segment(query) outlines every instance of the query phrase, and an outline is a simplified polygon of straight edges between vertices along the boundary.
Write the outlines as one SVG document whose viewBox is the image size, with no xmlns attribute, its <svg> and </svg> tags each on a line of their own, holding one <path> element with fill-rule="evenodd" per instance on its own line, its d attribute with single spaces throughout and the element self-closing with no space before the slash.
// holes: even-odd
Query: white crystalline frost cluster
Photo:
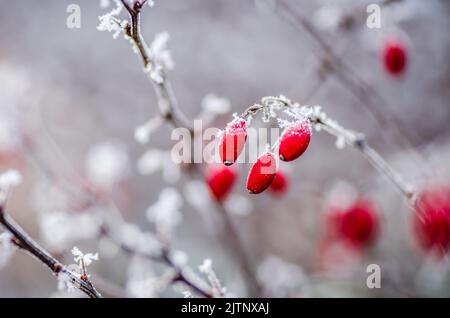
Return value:
<svg viewBox="0 0 450 318">
<path fill-rule="evenodd" d="M 226 289 L 221 287 L 222 286 L 217 276 L 212 267 L 212 263 L 211 259 L 205 259 L 201 265 L 199 267 L 199 271 L 202 273 L 207 277 L 212 289 L 213 296 L 216 297 L 223 297 L 226 293 Z"/>
<path fill-rule="evenodd" d="M 78 263 L 83 262 L 85 266 L 89 266 L 94 260 L 98 260 L 98 253 L 92 254 L 94 253 L 90 253 L 84 254 L 78 247 L 74 246 L 71 252 L 73 252 L 72 253 L 74 257 L 74 261 Z"/>
<path fill-rule="evenodd" d="M 152 63 L 149 64 L 145 70 L 145 72 L 149 74 L 150 78 L 158 84 L 162 84 L 164 81 L 164 71 L 167 70 L 173 69 L 175 64 L 172 58 L 170 50 L 166 46 L 171 35 L 167 32 L 161 32 L 155 36 L 155 38 L 150 45 L 149 49 L 149 53 L 152 60 Z"/>
<path fill-rule="evenodd" d="M 124 28 L 124 21 L 121 21 L 119 18 L 120 13 L 122 12 L 123 6 L 120 0 L 113 0 L 117 6 L 111 11 L 104 15 L 99 17 L 99 24 L 96 28 L 100 31 L 105 31 L 113 33 L 113 38 L 117 38 Z M 101 7 L 104 8 L 109 7 L 110 3 L 110 0 L 101 0 Z"/>
</svg>

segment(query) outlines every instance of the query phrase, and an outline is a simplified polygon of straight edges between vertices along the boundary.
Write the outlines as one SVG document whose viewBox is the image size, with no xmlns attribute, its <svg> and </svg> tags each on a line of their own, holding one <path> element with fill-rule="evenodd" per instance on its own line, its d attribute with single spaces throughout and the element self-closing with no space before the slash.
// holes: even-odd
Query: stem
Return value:
<svg viewBox="0 0 450 318">
<path fill-rule="evenodd" d="M 194 130 L 188 119 L 185 116 L 180 110 L 170 82 L 167 78 L 165 71 L 161 65 L 157 65 L 161 68 L 161 73 L 162 81 L 156 81 L 150 77 L 152 84 L 158 100 L 158 106 L 161 116 L 175 127 L 183 127 L 189 129 L 190 133 L 193 134 Z M 121 0 L 130 17 L 131 22 L 131 26 L 126 27 L 125 31 L 137 48 L 145 69 L 147 70 L 157 66 L 151 58 L 150 51 L 142 35 L 140 27 L 140 12 L 141 6 L 132 8 L 127 4 L 125 0 Z"/>
<path fill-rule="evenodd" d="M 170 256 L 170 255 L 169 251 L 165 249 L 163 252 L 161 256 L 161 260 L 166 263 L 169 267 L 171 267 L 175 270 L 176 274 L 174 281 L 178 281 L 183 283 L 189 287 L 194 291 L 200 295 L 206 298 L 213 298 L 213 295 L 208 291 L 201 287 L 192 279 L 186 274 L 184 270 L 174 263 Z"/>
<path fill-rule="evenodd" d="M 414 193 L 408 184 L 404 181 L 403 177 L 386 162 L 379 153 L 372 148 L 368 143 L 365 137 L 362 133 L 350 131 L 343 128 L 334 121 L 329 119 L 324 116 L 311 116 L 310 118 L 311 122 L 324 128 L 325 131 L 339 138 L 344 138 L 345 142 L 359 151 L 368 162 L 382 174 L 386 176 L 409 201 L 414 197 Z"/>
<path fill-rule="evenodd" d="M 406 198 L 411 205 L 415 196 L 415 193 L 401 175 L 393 168 L 389 165 L 385 159 L 369 145 L 365 137 L 362 133 L 346 129 L 341 126 L 334 120 L 330 118 L 324 113 L 318 109 L 312 109 L 305 106 L 301 107 L 298 103 L 294 103 L 282 96 L 278 97 L 271 96 L 262 98 L 261 104 L 256 104 L 247 108 L 240 116 L 244 118 L 250 115 L 254 115 L 263 109 L 272 106 L 303 110 L 305 115 L 310 122 L 317 127 L 322 129 L 332 135 L 338 138 L 343 138 L 346 144 L 351 146 L 358 150 L 369 163 L 378 171 L 389 179 Z"/>
<path fill-rule="evenodd" d="M 13 243 L 19 248 L 29 253 L 46 266 L 57 276 L 62 273 L 68 275 L 71 283 L 78 289 L 87 295 L 91 298 L 102 298 L 101 294 L 97 291 L 91 282 L 87 279 L 83 280 L 76 274 L 67 269 L 68 268 L 48 253 L 45 249 L 40 246 L 10 217 L 4 212 L 4 207 L 0 205 L 0 222 L 13 236 Z"/>
<path fill-rule="evenodd" d="M 325 54 L 325 60 L 328 64 L 327 71 L 332 71 L 336 75 L 355 97 L 361 101 L 360 105 L 365 106 L 368 111 L 382 128 L 382 132 L 385 137 L 386 130 L 392 127 L 399 142 L 410 149 L 411 151 L 422 164 L 427 162 L 422 154 L 414 149 L 414 144 L 411 140 L 413 136 L 416 140 L 418 135 L 412 136 L 410 131 L 406 131 L 402 122 L 395 113 L 394 109 L 386 99 L 374 88 L 348 66 L 346 62 L 335 53 L 333 49 L 309 20 L 306 15 L 294 9 L 292 5 L 285 0 L 277 0 L 278 9 L 277 13 L 287 22 L 297 29 L 307 32 L 317 45 Z M 386 6 L 395 3 L 403 0 L 382 0 L 379 5 Z M 378 105 L 386 105 L 391 111 L 388 116 Z M 393 138 L 385 138 L 389 141 Z M 424 164 L 424 168 L 429 166 Z"/>
<path fill-rule="evenodd" d="M 149 253 L 145 253 L 123 244 L 117 241 L 109 231 L 104 226 L 101 234 L 107 237 L 124 252 L 128 254 L 137 256 L 148 260 L 154 262 L 156 262 L 169 267 L 175 271 L 176 275 L 174 279 L 174 282 L 178 281 L 183 283 L 200 295 L 206 298 L 213 298 L 212 294 L 199 285 L 192 279 L 186 274 L 186 270 L 174 263 L 170 255 L 170 251 L 167 247 L 162 249 L 161 254 L 157 255 Z"/>
</svg>

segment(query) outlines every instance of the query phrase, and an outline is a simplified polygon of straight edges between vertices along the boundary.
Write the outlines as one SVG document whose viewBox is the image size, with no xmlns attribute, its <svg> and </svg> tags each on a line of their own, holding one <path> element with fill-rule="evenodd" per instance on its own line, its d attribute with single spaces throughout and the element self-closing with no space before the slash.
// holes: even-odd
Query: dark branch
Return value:
<svg viewBox="0 0 450 318">
<path fill-rule="evenodd" d="M 10 217 L 5 212 L 3 206 L 0 206 L 0 222 L 5 228 L 8 231 L 13 235 L 12 242 L 19 248 L 34 256 L 38 260 L 49 268 L 57 276 L 61 274 L 67 275 L 73 286 L 92 298 L 100 298 L 102 297 L 92 284 L 88 279 L 83 280 L 74 273 L 72 272 L 64 265 L 48 253 L 45 249 L 40 246 Z"/>
</svg>

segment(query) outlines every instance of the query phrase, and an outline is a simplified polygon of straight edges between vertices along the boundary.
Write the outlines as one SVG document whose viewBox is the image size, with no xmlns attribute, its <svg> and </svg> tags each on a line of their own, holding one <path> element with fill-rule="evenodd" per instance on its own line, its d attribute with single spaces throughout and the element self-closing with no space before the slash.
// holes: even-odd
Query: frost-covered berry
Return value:
<svg viewBox="0 0 450 318">
<path fill-rule="evenodd" d="M 289 183 L 289 181 L 287 175 L 281 171 L 278 171 L 276 174 L 274 179 L 270 186 L 269 190 L 273 193 L 277 195 L 282 195 L 286 193 L 288 189 Z"/>
<path fill-rule="evenodd" d="M 250 169 L 247 180 L 247 189 L 250 193 L 254 194 L 258 194 L 266 190 L 272 183 L 274 179 L 277 172 L 277 166 L 276 159 L 273 153 L 267 152 L 260 156 Z"/>
<path fill-rule="evenodd" d="M 235 170 L 229 167 L 221 165 L 214 165 L 207 168 L 205 174 L 205 180 L 208 185 L 210 192 L 212 196 L 216 201 L 221 202 L 226 199 L 233 187 L 237 178 L 237 174 Z"/>
<path fill-rule="evenodd" d="M 440 253 L 446 253 L 450 248 L 450 188 L 446 186 L 434 186 L 420 193 L 415 203 L 414 224 L 415 233 L 421 246 L 427 251 L 435 250 Z"/>
<path fill-rule="evenodd" d="M 225 165 L 231 165 L 235 162 L 242 151 L 244 147 L 247 137 L 246 121 L 243 119 L 238 119 L 228 124 L 223 133 L 219 146 L 219 152 L 221 159 Z"/>
<path fill-rule="evenodd" d="M 408 56 L 407 58 L 407 52 L 405 47 L 402 43 L 395 41 L 391 41 L 386 43 L 383 49 L 383 60 L 386 71 L 390 74 L 394 76 L 402 74 L 405 70 L 407 65 Z"/>
<path fill-rule="evenodd" d="M 296 159 L 303 154 L 306 150 L 310 142 L 311 136 L 311 126 L 309 122 L 305 121 L 301 121 L 292 125 L 286 129 L 281 138 L 279 146 L 279 156 L 281 160 L 286 161 L 292 161 Z"/>
<path fill-rule="evenodd" d="M 351 246 L 359 249 L 370 246 L 375 240 L 377 236 L 379 227 L 379 219 L 373 203 L 368 200 L 359 199 L 354 202 L 348 207 L 344 209 L 339 209 L 335 208 L 328 216 L 327 223 L 330 237 L 334 237 L 343 240 Z"/>
</svg>

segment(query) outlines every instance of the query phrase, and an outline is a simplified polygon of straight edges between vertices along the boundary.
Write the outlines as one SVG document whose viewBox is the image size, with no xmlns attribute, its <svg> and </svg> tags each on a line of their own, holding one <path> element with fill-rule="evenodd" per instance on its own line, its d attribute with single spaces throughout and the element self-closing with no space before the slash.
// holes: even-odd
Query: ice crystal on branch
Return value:
<svg viewBox="0 0 450 318">
<path fill-rule="evenodd" d="M 73 252 L 72 253 L 74 257 L 74 261 L 78 263 L 84 263 L 85 266 L 89 266 L 94 260 L 98 260 L 98 253 L 92 254 L 94 253 L 90 253 L 84 254 L 78 247 L 74 246 L 71 252 Z"/>
<path fill-rule="evenodd" d="M 70 277 L 67 273 L 59 273 L 57 277 L 58 283 L 58 287 L 57 287 L 59 291 L 63 291 L 71 293 L 77 290 L 76 289 L 76 288 L 72 282 L 71 278 Z"/>
<path fill-rule="evenodd" d="M 155 82 L 159 84 L 163 83 L 165 79 L 165 71 L 173 68 L 175 64 L 171 56 L 170 50 L 168 50 L 167 45 L 170 35 L 168 32 L 162 32 L 156 35 L 149 48 L 149 54 L 153 62 L 146 67 L 145 72 L 149 74 L 150 78 Z"/>
<path fill-rule="evenodd" d="M 211 259 L 205 259 L 203 263 L 199 266 L 199 271 L 202 273 L 207 277 L 212 289 L 212 293 L 214 297 L 224 297 L 226 293 L 226 289 L 222 287 L 220 282 L 217 276 L 212 267 L 212 263 Z"/>
<path fill-rule="evenodd" d="M 117 38 L 122 31 L 123 31 L 125 26 L 127 22 L 119 19 L 119 16 L 122 11 L 123 7 L 122 3 L 118 0 L 113 0 L 117 6 L 113 10 L 103 16 L 99 16 L 99 24 L 96 28 L 100 31 L 107 31 L 113 33 L 113 38 Z M 101 7 L 107 7 L 110 5 L 110 1 L 106 0 L 101 1 Z"/>
</svg>

